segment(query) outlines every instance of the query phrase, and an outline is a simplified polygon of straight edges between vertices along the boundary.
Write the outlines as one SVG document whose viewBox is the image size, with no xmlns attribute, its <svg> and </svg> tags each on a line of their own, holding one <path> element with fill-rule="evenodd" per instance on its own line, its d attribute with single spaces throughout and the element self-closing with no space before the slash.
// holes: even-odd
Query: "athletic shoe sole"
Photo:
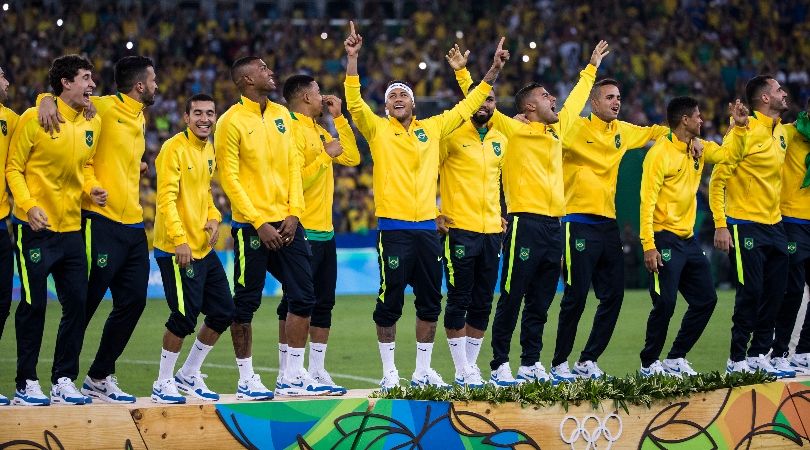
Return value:
<svg viewBox="0 0 810 450">
<path fill-rule="evenodd" d="M 129 400 L 115 399 L 109 397 L 104 394 L 90 389 L 82 388 L 80 392 L 84 395 L 107 403 L 116 404 L 131 404 L 136 402 L 136 399 Z"/>
<path fill-rule="evenodd" d="M 250 394 L 238 392 L 236 394 L 236 399 L 242 401 L 258 401 L 271 400 L 275 397 L 273 393 L 263 394 Z"/>
<path fill-rule="evenodd" d="M 49 406 L 50 404 L 50 400 L 46 400 L 46 401 L 41 403 L 37 402 L 30 402 L 16 397 L 12 400 L 12 404 L 16 406 Z"/>
</svg>

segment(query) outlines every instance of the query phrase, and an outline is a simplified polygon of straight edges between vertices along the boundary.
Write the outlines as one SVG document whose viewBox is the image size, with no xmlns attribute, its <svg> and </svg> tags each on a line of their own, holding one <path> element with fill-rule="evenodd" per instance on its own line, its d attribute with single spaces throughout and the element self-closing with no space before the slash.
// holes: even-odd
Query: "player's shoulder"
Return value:
<svg viewBox="0 0 810 450">
<path fill-rule="evenodd" d="M 38 117 L 38 111 L 35 106 L 27 109 L 20 115 L 18 117 L 18 121 L 17 126 L 20 127 L 28 126 L 31 127 L 37 127 L 41 128 L 39 124 Z"/>
<path fill-rule="evenodd" d="M 0 119 L 4 120 L 8 122 L 17 122 L 21 116 L 13 110 L 5 106 L 0 106 Z"/>
</svg>

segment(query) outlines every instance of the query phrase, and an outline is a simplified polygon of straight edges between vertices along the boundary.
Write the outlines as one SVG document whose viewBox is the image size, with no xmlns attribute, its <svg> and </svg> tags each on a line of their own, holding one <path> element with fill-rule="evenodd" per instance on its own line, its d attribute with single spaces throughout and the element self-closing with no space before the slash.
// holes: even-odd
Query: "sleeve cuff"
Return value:
<svg viewBox="0 0 810 450">
<path fill-rule="evenodd" d="M 715 218 L 714 221 L 715 229 L 720 228 L 728 228 L 727 222 L 725 217 L 721 217 L 723 218 Z"/>
<path fill-rule="evenodd" d="M 183 235 L 176 236 L 172 238 L 172 242 L 175 248 L 176 247 L 177 247 L 184 244 L 188 244 L 188 241 L 184 233 Z"/>
<path fill-rule="evenodd" d="M 469 71 L 465 66 L 463 69 L 457 70 L 454 71 L 456 79 L 458 80 L 460 79 L 471 78 L 471 76 Z"/>
<path fill-rule="evenodd" d="M 332 157 L 328 155 L 325 151 L 322 151 L 318 156 L 316 159 L 321 165 L 322 166 L 327 167 L 328 165 L 332 163 Z"/>
<path fill-rule="evenodd" d="M 735 124 L 732 129 L 732 132 L 738 135 L 739 136 L 744 136 L 746 133 L 748 129 L 747 127 L 738 126 Z"/>
<path fill-rule="evenodd" d="M 217 222 L 221 222 L 222 221 L 222 217 L 220 212 L 217 209 L 216 212 L 213 214 L 209 214 L 207 221 L 216 220 Z"/>
<path fill-rule="evenodd" d="M 349 126 L 349 124 L 348 120 L 345 115 L 341 114 L 343 115 L 334 118 L 334 123 L 336 128 L 345 127 L 345 126 Z"/>
<path fill-rule="evenodd" d="M 642 247 L 644 252 L 656 249 L 655 243 L 653 242 L 646 242 L 646 240 L 642 240 Z"/>
<path fill-rule="evenodd" d="M 294 216 L 300 218 L 303 214 L 303 208 L 295 207 L 290 207 L 289 211 L 289 215 Z"/>
<path fill-rule="evenodd" d="M 27 214 L 30 209 L 34 207 L 39 206 L 37 201 L 33 198 L 30 199 L 19 203 L 20 208 Z"/>
<path fill-rule="evenodd" d="M 360 78 L 359 75 L 346 75 L 346 77 L 344 83 L 346 86 L 355 87 L 359 87 L 361 86 L 360 82 Z"/>
<path fill-rule="evenodd" d="M 261 226 L 265 224 L 266 222 L 262 220 L 256 220 L 258 221 L 251 222 L 251 224 L 254 228 L 254 229 L 258 230 Z"/>
</svg>

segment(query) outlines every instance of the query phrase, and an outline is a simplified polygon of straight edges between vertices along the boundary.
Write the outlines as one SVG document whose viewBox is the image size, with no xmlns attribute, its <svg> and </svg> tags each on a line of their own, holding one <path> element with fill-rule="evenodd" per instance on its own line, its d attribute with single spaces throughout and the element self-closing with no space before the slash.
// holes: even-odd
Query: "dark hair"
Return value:
<svg viewBox="0 0 810 450">
<path fill-rule="evenodd" d="M 681 119 L 684 115 L 689 116 L 693 113 L 694 109 L 700 105 L 697 100 L 691 97 L 685 96 L 673 98 L 668 104 L 667 109 L 667 123 L 671 130 L 674 130 L 680 123 Z"/>
<path fill-rule="evenodd" d="M 544 87 L 540 83 L 532 82 L 523 87 L 516 92 L 515 97 L 515 106 L 516 110 L 520 113 L 524 112 L 525 103 L 532 90 Z"/>
<path fill-rule="evenodd" d="M 758 75 L 748 81 L 745 88 L 746 101 L 751 109 L 753 109 L 760 104 L 760 97 L 762 93 L 768 86 L 768 81 L 774 78 L 770 75 Z"/>
<path fill-rule="evenodd" d="M 193 102 L 206 101 L 215 102 L 214 98 L 207 94 L 196 94 L 186 99 L 185 110 L 186 114 L 190 114 L 192 105 Z"/>
<path fill-rule="evenodd" d="M 130 92 L 138 81 L 144 81 L 146 71 L 148 67 L 155 67 L 152 58 L 141 56 L 127 56 L 117 61 L 114 68 L 114 78 L 117 90 L 124 93 Z"/>
<path fill-rule="evenodd" d="M 236 83 L 241 76 L 238 72 L 244 67 L 256 61 L 262 59 L 257 56 L 248 56 L 237 59 L 232 65 L 231 70 L 231 77 L 233 82 Z"/>
<path fill-rule="evenodd" d="M 605 78 L 595 82 L 591 91 L 591 97 L 592 99 L 596 98 L 597 94 L 603 86 L 614 86 L 620 89 L 621 87 L 618 81 L 614 79 L 610 78 Z"/>
<path fill-rule="evenodd" d="M 61 95 L 63 88 L 61 81 L 63 78 L 73 81 L 80 69 L 92 71 L 93 67 L 92 63 L 86 58 L 79 55 L 74 54 L 58 57 L 53 61 L 48 73 L 49 83 L 55 95 Z"/>
<path fill-rule="evenodd" d="M 283 96 L 288 104 L 302 91 L 308 88 L 315 79 L 309 75 L 301 74 L 290 76 L 285 82 L 283 88 Z"/>
</svg>

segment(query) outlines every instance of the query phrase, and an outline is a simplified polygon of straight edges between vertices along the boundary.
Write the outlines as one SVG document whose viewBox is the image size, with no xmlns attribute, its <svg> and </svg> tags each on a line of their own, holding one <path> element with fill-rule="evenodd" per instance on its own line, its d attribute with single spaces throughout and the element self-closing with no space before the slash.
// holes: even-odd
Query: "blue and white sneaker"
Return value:
<svg viewBox="0 0 810 450">
<path fill-rule="evenodd" d="M 788 359 L 784 357 L 771 358 L 771 363 L 775 369 L 783 374 L 785 374 L 779 378 L 794 378 L 797 373 L 793 367 Z"/>
<path fill-rule="evenodd" d="M 791 368 L 795 371 L 797 375 L 810 375 L 810 353 L 805 353 L 801 354 L 794 354 L 790 359 Z"/>
<path fill-rule="evenodd" d="M 553 383 L 556 384 L 563 382 L 571 382 L 577 379 L 577 376 L 571 373 L 569 366 L 567 361 L 556 366 L 551 368 L 551 375 Z"/>
<path fill-rule="evenodd" d="M 587 378 L 596 379 L 605 376 L 605 374 L 598 366 L 595 361 L 586 361 L 582 362 L 575 362 L 572 372 L 574 375 L 580 378 Z"/>
<path fill-rule="evenodd" d="M 476 389 L 483 388 L 485 383 L 482 377 L 481 372 L 477 365 L 472 364 L 463 368 L 462 372 L 456 372 L 454 382 L 461 387 L 466 387 L 472 389 Z"/>
<path fill-rule="evenodd" d="M 6 397 L 4 395 L 0 394 L 0 406 L 5 406 L 10 405 L 10 400 Z"/>
<path fill-rule="evenodd" d="M 510 387 L 525 382 L 525 380 L 517 380 L 512 375 L 511 369 L 508 362 L 504 362 L 497 369 L 492 371 L 490 376 L 489 383 L 497 387 Z"/>
<path fill-rule="evenodd" d="M 656 360 L 656 361 L 652 363 L 647 367 L 641 366 L 639 372 L 642 377 L 651 377 L 657 375 L 671 375 L 667 373 L 662 364 L 660 360 Z"/>
<path fill-rule="evenodd" d="M 415 387 L 425 387 L 430 386 L 448 390 L 451 386 L 443 381 L 442 377 L 432 368 L 420 371 L 415 371 L 412 376 L 411 385 Z"/>
<path fill-rule="evenodd" d="M 128 404 L 135 403 L 136 397 L 121 390 L 117 383 L 117 377 L 110 375 L 104 379 L 96 381 L 87 375 L 81 389 L 81 393 L 87 398 L 94 398 L 108 403 L 123 404 Z"/>
<path fill-rule="evenodd" d="M 293 375 L 286 370 L 284 374 L 278 383 L 275 392 L 275 396 L 315 396 L 330 395 L 331 391 L 330 386 L 320 383 L 311 378 L 305 370 Z"/>
<path fill-rule="evenodd" d="M 526 382 L 530 382 L 534 381 L 543 382 L 551 381 L 551 377 L 549 376 L 541 362 L 537 361 L 533 366 L 520 366 L 517 372 L 516 380 L 523 380 Z"/>
<path fill-rule="evenodd" d="M 400 378 L 398 370 L 394 369 L 385 373 L 379 384 L 382 392 L 385 392 L 395 387 L 400 387 Z"/>
<path fill-rule="evenodd" d="M 751 368 L 745 360 L 737 361 L 736 362 L 729 359 L 727 361 L 726 372 L 727 374 L 736 373 L 753 373 L 756 371 Z"/>
<path fill-rule="evenodd" d="M 179 392 L 176 384 L 174 378 L 167 378 L 169 379 L 158 380 L 153 383 L 151 398 L 155 403 L 166 404 L 186 404 L 186 399 Z"/>
<path fill-rule="evenodd" d="M 691 366 L 689 362 L 684 358 L 678 358 L 674 359 L 667 359 L 663 360 L 662 365 L 664 370 L 669 374 L 674 376 L 683 377 L 684 375 L 693 376 L 699 374 Z"/>
<path fill-rule="evenodd" d="M 67 377 L 62 377 L 57 380 L 57 383 L 52 386 L 51 393 L 51 403 L 58 404 L 81 405 L 86 404 L 86 398 L 76 387 L 73 381 Z"/>
<path fill-rule="evenodd" d="M 254 373 L 250 378 L 244 379 L 240 379 L 238 382 L 236 396 L 237 400 L 271 400 L 275 397 L 272 391 L 262 384 L 260 376 Z"/>
<path fill-rule="evenodd" d="M 50 405 L 50 399 L 43 393 L 40 385 L 37 380 L 26 380 L 26 387 L 22 390 L 16 390 L 14 395 L 13 402 L 14 405 L 29 406 L 46 406 Z"/>
<path fill-rule="evenodd" d="M 795 372 L 783 372 L 774 367 L 766 356 L 760 354 L 759 356 L 753 357 L 747 357 L 746 361 L 749 367 L 754 370 L 760 370 L 765 372 L 778 378 L 784 378 L 795 377 Z"/>
<path fill-rule="evenodd" d="M 309 376 L 318 383 L 326 385 L 330 388 L 330 393 L 326 395 L 335 396 L 341 396 L 347 394 L 347 389 L 344 387 L 335 383 L 328 372 L 324 368 L 319 370 L 309 372 Z"/>
<path fill-rule="evenodd" d="M 182 368 L 176 372 L 175 379 L 175 383 L 179 391 L 185 394 L 202 400 L 211 401 L 218 401 L 220 398 L 219 394 L 212 391 L 208 388 L 204 381 L 205 375 L 199 372 L 189 375 L 182 372 Z"/>
</svg>

